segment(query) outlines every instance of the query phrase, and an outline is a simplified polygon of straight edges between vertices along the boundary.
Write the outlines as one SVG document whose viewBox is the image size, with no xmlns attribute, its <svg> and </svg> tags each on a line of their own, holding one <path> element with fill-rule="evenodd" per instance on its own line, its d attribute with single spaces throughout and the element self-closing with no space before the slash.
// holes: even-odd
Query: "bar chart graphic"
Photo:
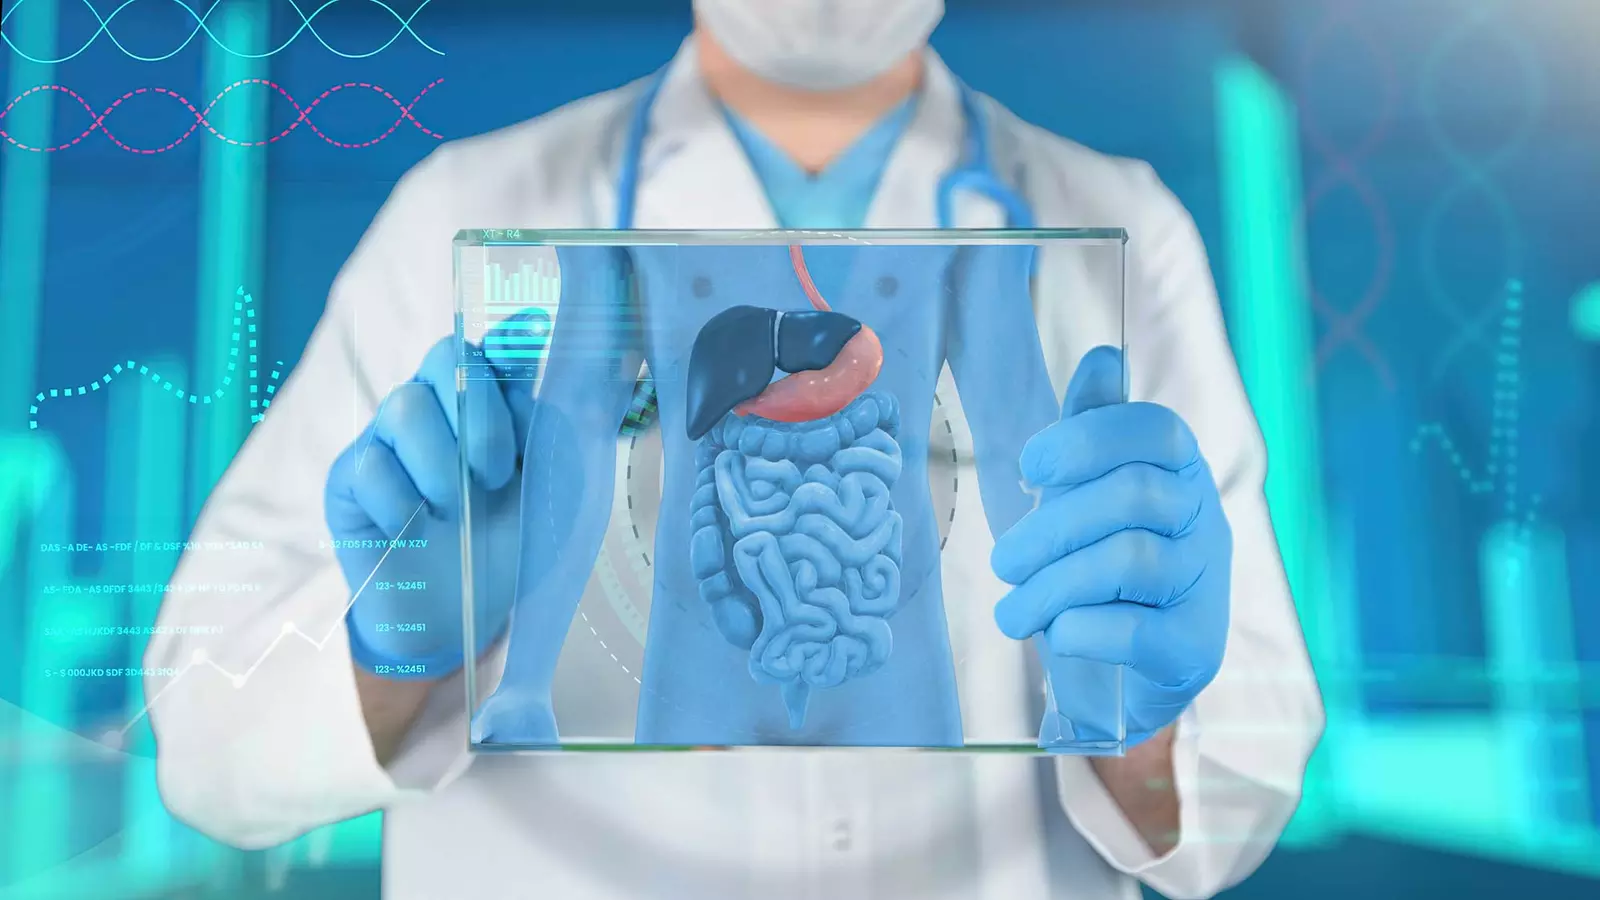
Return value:
<svg viewBox="0 0 1600 900">
<path fill-rule="evenodd" d="M 515 264 L 486 263 L 483 270 L 481 317 L 486 332 L 483 341 L 485 352 L 494 360 L 541 360 L 547 355 L 560 300 L 560 281 L 556 267 L 541 258 Z M 496 326 L 513 321 L 520 322 L 517 328 Z"/>
<path fill-rule="evenodd" d="M 560 316 L 562 286 L 557 252 L 552 248 L 518 244 L 468 247 L 470 255 L 464 259 L 461 312 L 464 339 L 474 342 L 481 336 L 484 355 L 496 361 L 499 372 L 515 375 L 521 363 L 525 377 L 538 380 L 538 367 L 548 354 Z M 625 438 L 654 426 L 658 403 L 647 365 L 639 374 L 630 405 L 619 431 Z M 619 268 L 615 273 L 607 273 L 596 287 L 599 295 L 615 298 L 628 320 L 625 328 L 641 329 L 637 280 L 630 272 Z M 589 324 L 572 320 L 561 334 L 562 341 L 584 342 Z"/>
</svg>

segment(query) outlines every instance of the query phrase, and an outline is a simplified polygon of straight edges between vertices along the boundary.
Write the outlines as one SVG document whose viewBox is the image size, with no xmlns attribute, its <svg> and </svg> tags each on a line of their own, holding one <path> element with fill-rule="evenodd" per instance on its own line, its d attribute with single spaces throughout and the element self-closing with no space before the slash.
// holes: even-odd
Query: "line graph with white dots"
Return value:
<svg viewBox="0 0 1600 900">
<path fill-rule="evenodd" d="M 147 699 L 141 708 L 119 729 L 103 737 L 102 742 L 115 747 L 125 736 L 158 705 L 164 695 L 196 668 L 207 668 L 228 679 L 235 689 L 244 687 L 252 676 L 273 654 L 283 642 L 292 638 L 304 641 L 320 652 L 341 632 L 345 616 L 362 595 L 392 551 L 402 545 L 402 540 L 391 541 L 373 568 L 334 619 L 333 623 L 320 638 L 304 630 L 294 621 L 284 621 L 278 634 L 249 666 L 239 672 L 233 672 L 213 660 L 203 647 L 196 649 L 187 663 L 180 668 L 161 689 Z M 402 535 L 425 507 L 425 503 L 415 509 L 401 530 Z"/>
</svg>

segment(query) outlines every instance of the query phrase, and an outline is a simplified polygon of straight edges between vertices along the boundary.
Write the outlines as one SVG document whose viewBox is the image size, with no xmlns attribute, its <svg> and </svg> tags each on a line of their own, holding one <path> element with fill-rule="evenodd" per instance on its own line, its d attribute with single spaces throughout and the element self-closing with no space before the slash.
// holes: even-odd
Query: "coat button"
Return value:
<svg viewBox="0 0 1600 900">
<path fill-rule="evenodd" d="M 850 850 L 852 845 L 852 831 L 850 822 L 846 820 L 840 820 L 835 823 L 830 836 L 830 844 L 835 851 L 846 852 Z"/>
<path fill-rule="evenodd" d="M 899 286 L 898 281 L 893 275 L 886 275 L 879 278 L 876 283 L 876 288 L 879 295 L 886 298 L 894 296 L 897 292 Z"/>
<path fill-rule="evenodd" d="M 702 299 L 707 298 L 711 295 L 713 286 L 710 278 L 702 275 L 694 278 L 691 285 L 691 289 L 694 296 Z"/>
</svg>

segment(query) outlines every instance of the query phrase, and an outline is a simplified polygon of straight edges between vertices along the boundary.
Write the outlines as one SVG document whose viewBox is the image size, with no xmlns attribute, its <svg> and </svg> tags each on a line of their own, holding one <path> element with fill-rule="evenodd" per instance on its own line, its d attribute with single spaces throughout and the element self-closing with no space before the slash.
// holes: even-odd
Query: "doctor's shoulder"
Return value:
<svg viewBox="0 0 1600 900">
<path fill-rule="evenodd" d="M 1147 161 L 1101 152 L 1024 120 L 1001 107 L 997 112 L 997 128 L 1008 136 L 1010 163 L 1024 173 L 1026 194 L 1036 207 L 1040 225 L 1124 227 L 1129 231 L 1130 257 L 1133 262 L 1156 246 L 1169 247 L 1175 243 L 1184 251 L 1203 250 L 1191 215 Z"/>
</svg>

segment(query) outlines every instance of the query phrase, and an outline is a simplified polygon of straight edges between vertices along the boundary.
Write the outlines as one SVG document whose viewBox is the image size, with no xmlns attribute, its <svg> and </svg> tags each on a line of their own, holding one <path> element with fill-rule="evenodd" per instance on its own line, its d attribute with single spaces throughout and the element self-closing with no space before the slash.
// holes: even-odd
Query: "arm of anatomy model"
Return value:
<svg viewBox="0 0 1600 900">
<path fill-rule="evenodd" d="M 1002 535 L 1035 506 L 1035 497 L 1022 482 L 1020 463 L 1022 449 L 1030 438 L 1059 419 L 1060 406 L 1051 383 L 1033 306 L 1031 275 L 1033 246 L 981 246 L 964 248 L 953 261 L 948 283 L 945 344 L 948 360 L 971 431 L 981 499 L 992 536 Z M 1050 655 L 1039 640 L 1036 644 L 1051 682 L 1040 738 L 1046 748 L 1061 739 L 1114 729 L 1114 667 Z"/>
<path fill-rule="evenodd" d="M 963 247 L 952 262 L 945 320 L 946 354 L 971 431 L 982 505 L 993 535 L 1002 534 L 1034 506 L 1032 496 L 1021 483 L 1020 457 L 1027 440 L 1057 419 L 1059 408 L 1049 378 L 1035 320 L 1029 281 L 1029 259 L 1034 248 L 1026 246 Z"/>
<path fill-rule="evenodd" d="M 628 285 L 626 256 L 614 247 L 563 247 L 559 252 L 561 294 L 543 378 L 538 390 L 524 461 L 521 549 L 517 593 L 501 690 L 511 689 L 525 702 L 548 703 L 557 660 L 608 527 L 614 490 L 616 441 L 644 357 L 637 313 Z"/>
</svg>

